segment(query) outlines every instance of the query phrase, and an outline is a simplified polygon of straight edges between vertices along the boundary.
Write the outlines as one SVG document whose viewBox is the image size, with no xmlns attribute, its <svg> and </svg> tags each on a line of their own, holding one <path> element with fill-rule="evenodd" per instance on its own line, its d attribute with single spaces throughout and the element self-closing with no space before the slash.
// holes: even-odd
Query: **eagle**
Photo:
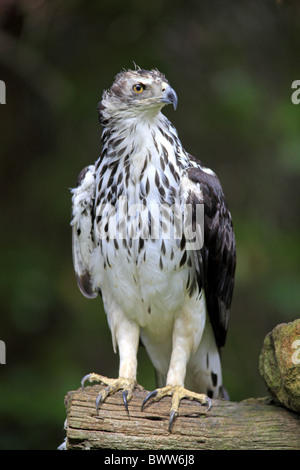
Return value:
<svg viewBox="0 0 300 470">
<path fill-rule="evenodd" d="M 99 119 L 103 128 L 101 156 L 96 162 L 83 169 L 79 175 L 76 188 L 72 189 L 72 243 L 73 263 L 79 288 L 84 296 L 90 299 L 101 295 L 112 337 L 113 349 L 119 352 L 119 377 L 112 379 L 93 372 L 83 377 L 82 386 L 88 381 L 107 385 L 96 399 L 97 410 L 107 396 L 121 389 L 126 410 L 137 381 L 137 353 L 140 342 L 145 347 L 155 369 L 157 388 L 149 393 L 142 404 L 142 409 L 165 396 L 171 396 L 169 427 L 170 431 L 178 412 L 181 398 L 195 400 L 211 409 L 211 398 L 226 398 L 227 393 L 223 385 L 220 352 L 225 342 L 234 285 L 236 258 L 236 247 L 232 221 L 220 182 L 216 174 L 184 149 L 174 126 L 161 111 L 164 106 L 170 104 L 176 109 L 178 100 L 176 93 L 164 75 L 156 69 L 148 71 L 136 66 L 136 70 L 125 70 L 117 74 L 111 88 L 103 92 L 102 99 L 98 106 Z"/>
</svg>

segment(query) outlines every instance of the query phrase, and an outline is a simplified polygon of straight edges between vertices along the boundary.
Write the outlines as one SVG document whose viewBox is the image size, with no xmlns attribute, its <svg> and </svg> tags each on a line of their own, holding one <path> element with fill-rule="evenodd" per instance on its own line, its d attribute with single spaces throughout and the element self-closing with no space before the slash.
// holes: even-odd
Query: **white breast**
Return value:
<svg viewBox="0 0 300 470">
<path fill-rule="evenodd" d="M 169 215 L 159 211 L 163 203 L 172 200 L 179 204 L 179 180 L 175 173 L 180 171 L 172 143 L 158 131 L 155 139 L 152 129 L 141 124 L 141 128 L 137 129 L 135 135 L 141 138 L 137 145 L 135 141 L 135 152 L 131 151 L 133 147 L 131 140 L 127 141 L 127 150 L 123 152 L 124 159 L 130 153 L 130 165 L 121 165 L 115 173 L 115 180 L 119 180 L 118 187 L 123 187 L 122 198 L 114 202 L 113 209 L 115 219 L 111 218 L 101 223 L 106 229 L 98 239 L 97 247 L 91 255 L 91 269 L 94 287 L 101 290 L 108 318 L 115 308 L 121 308 L 125 315 L 138 323 L 141 327 L 151 329 L 158 334 L 171 331 L 176 313 L 180 311 L 187 295 L 186 286 L 189 275 L 193 269 L 192 261 L 187 265 L 188 256 L 179 239 L 174 239 L 174 235 L 168 231 L 164 233 L 166 221 L 170 227 Z M 151 230 L 153 225 L 161 231 L 154 236 L 149 231 L 149 211 L 152 215 Z M 124 213 L 124 206 L 127 202 L 129 213 Z M 161 225 L 157 219 L 157 213 L 161 214 Z M 120 235 L 120 227 L 125 227 L 125 234 L 122 230 Z M 111 179 L 108 174 L 106 184 Z M 153 209 L 156 205 L 158 212 Z M 107 186 L 107 193 L 111 190 Z M 120 172 L 123 177 L 120 181 Z M 185 262 L 181 263 L 183 256 Z M 111 233 L 115 233 L 114 239 Z M 168 158 L 164 158 L 165 153 Z"/>
</svg>

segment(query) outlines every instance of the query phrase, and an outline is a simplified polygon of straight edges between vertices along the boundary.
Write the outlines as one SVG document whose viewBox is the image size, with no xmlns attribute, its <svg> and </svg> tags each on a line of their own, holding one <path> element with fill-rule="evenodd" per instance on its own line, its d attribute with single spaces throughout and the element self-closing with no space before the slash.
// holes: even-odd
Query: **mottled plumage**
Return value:
<svg viewBox="0 0 300 470">
<path fill-rule="evenodd" d="M 161 108 L 168 103 L 177 104 L 177 96 L 164 76 L 156 70 L 148 71 L 138 69 L 119 73 L 110 90 L 105 91 L 98 108 L 100 121 L 103 127 L 101 156 L 96 162 L 83 170 L 79 176 L 78 185 L 73 191 L 73 252 L 74 266 L 79 286 L 85 297 L 92 298 L 101 293 L 111 332 L 115 351 L 118 345 L 120 357 L 119 377 L 110 388 L 111 393 L 120 388 L 124 389 L 126 406 L 136 381 L 137 363 L 136 355 L 140 337 L 157 372 L 159 386 L 167 385 L 150 396 L 157 400 L 164 394 L 172 394 L 171 423 L 178 408 L 174 398 L 180 388 L 180 398 L 187 396 L 205 403 L 205 396 L 220 397 L 224 396 L 219 351 L 224 346 L 234 282 L 235 262 L 235 242 L 231 219 L 217 175 L 184 150 L 173 125 L 161 112 Z M 187 220 L 186 206 L 191 207 L 194 218 L 192 224 L 195 246 L 180 229 L 181 222 Z M 196 218 L 198 207 L 204 208 L 203 225 Z M 107 383 L 103 377 L 92 374 L 87 377 Z M 198 393 L 194 396 L 183 387 Z"/>
</svg>

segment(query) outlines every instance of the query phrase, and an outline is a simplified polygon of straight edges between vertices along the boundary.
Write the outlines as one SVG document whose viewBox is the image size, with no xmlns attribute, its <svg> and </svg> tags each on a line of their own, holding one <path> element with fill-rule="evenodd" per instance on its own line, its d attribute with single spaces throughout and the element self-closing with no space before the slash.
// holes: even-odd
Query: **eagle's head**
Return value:
<svg viewBox="0 0 300 470">
<path fill-rule="evenodd" d="M 177 106 L 177 97 L 176 93 L 170 85 L 165 76 L 157 70 L 149 71 L 138 68 L 134 70 L 123 71 L 117 75 L 111 88 L 103 93 L 102 100 L 99 104 L 98 108 L 100 120 L 103 124 L 110 120 L 116 120 L 133 117 L 142 118 L 146 116 L 149 118 L 156 116 L 164 105 L 169 104 L 173 104 L 175 110 Z"/>
</svg>

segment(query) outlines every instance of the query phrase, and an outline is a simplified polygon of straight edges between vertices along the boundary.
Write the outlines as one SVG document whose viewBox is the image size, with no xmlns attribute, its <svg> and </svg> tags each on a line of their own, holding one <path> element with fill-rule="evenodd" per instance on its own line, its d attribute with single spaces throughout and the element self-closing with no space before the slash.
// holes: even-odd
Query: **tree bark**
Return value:
<svg viewBox="0 0 300 470">
<path fill-rule="evenodd" d="M 300 415 L 274 403 L 268 398 L 246 400 L 240 403 L 213 399 L 212 408 L 208 413 L 199 403 L 186 400 L 182 400 L 178 414 L 170 434 L 168 427 L 170 405 L 171 401 L 170 397 L 163 398 L 160 402 L 150 403 L 141 412 L 141 405 L 148 392 L 144 390 L 135 389 L 132 398 L 129 403 L 129 416 L 124 406 L 121 391 L 108 397 L 97 413 L 95 406 L 95 401 L 98 394 L 104 387 L 100 385 L 94 385 L 75 391 L 69 392 L 66 397 L 67 418 L 66 423 L 66 449 L 157 450 L 203 450 L 276 449 L 300 449 Z"/>
</svg>

